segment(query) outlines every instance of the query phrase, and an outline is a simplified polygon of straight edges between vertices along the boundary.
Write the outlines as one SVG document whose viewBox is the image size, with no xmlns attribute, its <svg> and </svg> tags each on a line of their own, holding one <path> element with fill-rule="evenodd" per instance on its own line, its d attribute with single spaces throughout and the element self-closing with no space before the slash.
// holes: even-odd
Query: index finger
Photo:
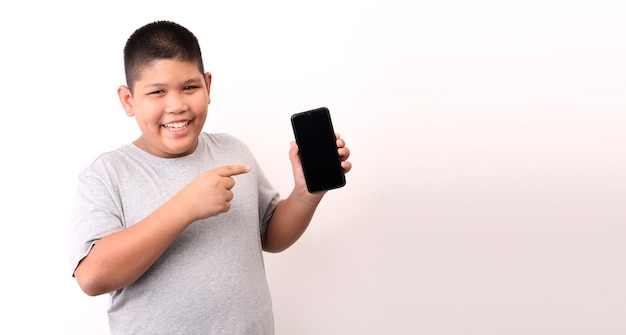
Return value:
<svg viewBox="0 0 626 335">
<path fill-rule="evenodd" d="M 236 175 L 243 174 L 249 172 L 251 168 L 249 166 L 245 165 L 224 165 L 226 166 L 221 166 L 215 169 L 216 173 L 221 176 L 224 177 L 228 177 Z"/>
</svg>

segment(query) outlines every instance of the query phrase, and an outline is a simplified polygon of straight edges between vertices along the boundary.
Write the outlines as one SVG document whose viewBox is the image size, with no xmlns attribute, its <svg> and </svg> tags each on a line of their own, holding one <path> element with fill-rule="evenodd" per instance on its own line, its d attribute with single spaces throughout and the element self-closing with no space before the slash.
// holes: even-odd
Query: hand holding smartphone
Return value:
<svg viewBox="0 0 626 335">
<path fill-rule="evenodd" d="M 345 186 L 345 175 L 341 166 L 341 159 L 337 151 L 336 139 L 329 110 L 325 106 L 315 109 L 291 115 L 291 121 L 296 143 L 299 149 L 299 155 L 308 191 L 314 193 L 339 188 Z"/>
</svg>

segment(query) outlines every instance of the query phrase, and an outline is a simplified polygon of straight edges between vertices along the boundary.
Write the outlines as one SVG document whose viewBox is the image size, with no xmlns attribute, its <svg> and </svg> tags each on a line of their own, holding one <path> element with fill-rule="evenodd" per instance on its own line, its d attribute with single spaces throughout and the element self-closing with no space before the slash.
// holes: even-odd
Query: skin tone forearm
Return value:
<svg viewBox="0 0 626 335">
<path fill-rule="evenodd" d="M 230 201 L 234 198 L 231 190 L 234 185 L 234 180 L 231 176 L 247 172 L 251 169 L 247 166 L 233 165 L 220 167 L 201 174 L 164 204 L 144 219 L 126 229 L 102 238 L 79 264 L 74 273 L 79 285 L 84 292 L 93 296 L 117 290 L 131 283 L 141 276 L 161 255 L 176 238 L 182 232 L 194 221 L 223 213 L 230 209 Z"/>
<path fill-rule="evenodd" d="M 294 190 L 289 197 L 280 202 L 276 208 L 269 223 L 266 233 L 262 237 L 263 250 L 269 252 L 280 252 L 286 249 L 298 240 L 307 228 L 322 197 L 322 193 L 313 197 L 302 194 L 298 194 L 297 190 Z"/>
<path fill-rule="evenodd" d="M 271 252 L 281 252 L 289 247 L 298 240 L 307 228 L 316 210 L 318 205 L 326 192 L 312 194 L 307 191 L 302 169 L 301 163 L 298 157 L 298 149 L 296 144 L 292 141 L 289 154 L 293 170 L 295 186 L 289 197 L 280 202 L 274 212 L 270 221 L 266 232 L 261 238 L 264 251 Z M 350 154 L 349 148 L 345 147 L 345 143 L 338 133 L 336 134 L 338 150 L 338 154 L 340 155 L 344 172 L 347 173 L 351 170 L 352 164 L 347 160 Z"/>
<path fill-rule="evenodd" d="M 143 220 L 128 228 L 103 238 L 94 245 L 88 256 L 81 261 L 74 274 L 82 290 L 89 295 L 93 296 L 113 291 L 123 287 L 140 277 L 158 258 L 173 241 L 189 224 L 189 220 L 182 217 L 176 209 L 175 201 L 169 201 Z"/>
</svg>

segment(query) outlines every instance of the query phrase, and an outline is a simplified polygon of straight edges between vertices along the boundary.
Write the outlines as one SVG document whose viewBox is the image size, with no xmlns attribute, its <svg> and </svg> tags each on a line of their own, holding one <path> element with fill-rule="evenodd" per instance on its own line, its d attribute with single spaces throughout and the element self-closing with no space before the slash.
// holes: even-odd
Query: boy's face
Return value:
<svg viewBox="0 0 626 335">
<path fill-rule="evenodd" d="M 134 117 L 143 135 L 133 143 L 145 151 L 156 156 L 168 158 L 185 156 L 193 152 L 197 145 L 198 137 L 201 132 L 207 116 L 207 112 L 210 101 L 210 91 L 211 77 L 210 73 L 203 74 L 199 72 L 196 64 L 177 60 L 167 59 L 153 62 L 142 70 L 140 79 L 134 83 L 133 94 L 127 86 L 121 86 L 118 90 L 118 95 L 127 115 Z"/>
</svg>

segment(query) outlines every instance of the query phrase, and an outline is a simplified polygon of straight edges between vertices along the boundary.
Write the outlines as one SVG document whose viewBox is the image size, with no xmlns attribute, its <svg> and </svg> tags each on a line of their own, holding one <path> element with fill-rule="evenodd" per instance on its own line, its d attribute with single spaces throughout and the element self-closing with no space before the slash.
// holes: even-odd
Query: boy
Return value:
<svg viewBox="0 0 626 335">
<path fill-rule="evenodd" d="M 273 189 L 245 144 L 227 134 L 209 134 L 202 131 L 210 101 L 211 74 L 204 71 L 200 48 L 196 37 L 184 27 L 170 21 L 157 21 L 141 27 L 130 36 L 124 49 L 126 85 L 118 88 L 118 96 L 127 115 L 135 118 L 142 134 L 133 142 L 100 156 L 79 174 L 69 245 L 73 274 L 82 290 L 90 296 L 110 293 L 109 322 L 112 334 L 274 334 L 273 318 L 270 294 L 264 271 L 262 251 L 279 252 L 293 244 L 306 229 L 324 193 L 311 194 L 307 192 L 295 142 L 291 143 L 289 154 L 293 168 L 295 187 L 285 200 Z M 341 137 L 337 135 L 338 152 L 345 172 L 350 170 L 349 151 Z"/>
</svg>

